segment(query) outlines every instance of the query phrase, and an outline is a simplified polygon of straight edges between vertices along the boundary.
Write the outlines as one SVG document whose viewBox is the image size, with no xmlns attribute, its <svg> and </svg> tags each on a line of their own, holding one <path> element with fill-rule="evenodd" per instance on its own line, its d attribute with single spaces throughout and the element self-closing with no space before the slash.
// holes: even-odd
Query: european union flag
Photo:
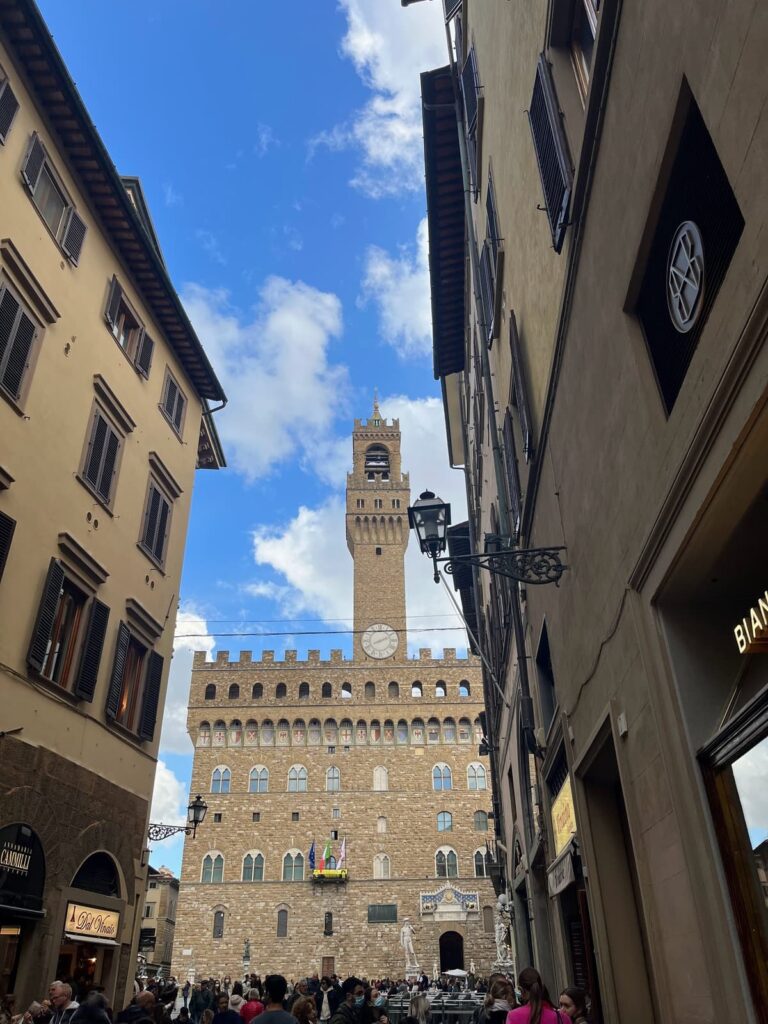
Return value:
<svg viewBox="0 0 768 1024">
<path fill-rule="evenodd" d="M 315 871 L 315 842 L 313 839 L 308 855 L 308 861 L 311 869 Z"/>
</svg>

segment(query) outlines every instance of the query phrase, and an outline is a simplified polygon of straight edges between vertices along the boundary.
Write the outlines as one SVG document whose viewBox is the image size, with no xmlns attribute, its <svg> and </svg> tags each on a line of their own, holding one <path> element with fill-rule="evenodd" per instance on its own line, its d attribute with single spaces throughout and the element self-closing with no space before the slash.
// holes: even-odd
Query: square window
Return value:
<svg viewBox="0 0 768 1024">
<path fill-rule="evenodd" d="M 252 813 L 252 822 L 256 823 L 260 822 L 261 818 L 261 813 L 257 811 Z"/>
<path fill-rule="evenodd" d="M 327 748 L 327 753 L 332 754 L 336 753 L 336 749 L 335 745 L 329 745 Z"/>
<path fill-rule="evenodd" d="M 296 822 L 300 820 L 300 812 L 294 810 L 291 814 L 291 821 Z"/>
<path fill-rule="evenodd" d="M 338 840 L 338 836 L 339 836 L 338 830 L 331 830 L 330 836 L 331 840 L 335 840 L 334 841 Z"/>
<path fill-rule="evenodd" d="M 341 816 L 340 808 L 336 807 L 335 806 L 332 810 L 332 818 L 337 819 L 339 819 Z"/>
<path fill-rule="evenodd" d="M 214 823 L 221 823 L 222 821 L 222 813 L 220 812 L 215 812 L 213 815 L 213 819 Z"/>
</svg>

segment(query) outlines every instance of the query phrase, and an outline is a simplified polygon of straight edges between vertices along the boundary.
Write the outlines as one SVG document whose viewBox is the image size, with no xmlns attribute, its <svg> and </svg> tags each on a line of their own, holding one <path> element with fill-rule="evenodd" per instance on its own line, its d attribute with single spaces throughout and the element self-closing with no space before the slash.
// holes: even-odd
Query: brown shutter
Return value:
<svg viewBox="0 0 768 1024">
<path fill-rule="evenodd" d="M 148 656 L 143 699 L 138 735 L 143 740 L 152 740 L 154 736 L 159 701 L 164 659 L 152 650 Z"/>
<path fill-rule="evenodd" d="M 115 276 L 113 277 L 109 296 L 105 313 L 105 317 L 109 325 L 112 327 L 116 326 L 118 320 L 120 305 L 122 297 L 122 289 Z"/>
<path fill-rule="evenodd" d="M 177 388 L 176 403 L 176 407 L 173 416 L 173 421 L 176 428 L 180 433 L 181 429 L 185 402 L 185 399 L 181 392 Z"/>
<path fill-rule="evenodd" d="M 5 143 L 9 131 L 17 111 L 19 107 L 19 103 L 7 79 L 0 88 L 0 141 Z"/>
<path fill-rule="evenodd" d="M 125 623 L 121 622 L 118 631 L 112 673 L 105 708 L 106 716 L 113 721 L 118 713 L 126 660 L 131 634 Z"/>
<path fill-rule="evenodd" d="M 99 470 L 101 465 L 109 429 L 105 419 L 97 410 L 94 417 L 84 471 L 84 476 L 93 486 L 98 488 L 99 482 Z"/>
<path fill-rule="evenodd" d="M 477 87 L 477 71 L 474 47 L 471 47 L 461 73 L 461 82 L 466 122 L 466 133 L 475 133 L 478 108 Z"/>
<path fill-rule="evenodd" d="M 89 619 L 84 641 L 77 679 L 74 688 L 74 694 L 81 700 L 92 701 L 97 681 L 99 668 L 110 611 L 109 607 L 94 598 L 91 604 Z"/>
<path fill-rule="evenodd" d="M 157 529 L 157 522 L 161 497 L 159 492 L 153 483 L 150 483 L 149 493 L 145 513 L 144 526 L 142 538 L 142 544 L 150 551 L 154 552 L 154 546 Z"/>
<path fill-rule="evenodd" d="M 140 373 L 148 379 L 153 355 L 154 343 L 150 336 L 142 328 L 138 343 L 135 364 Z"/>
<path fill-rule="evenodd" d="M 0 367 L 3 363 L 4 356 L 13 336 L 17 317 L 20 307 L 19 302 L 9 290 L 4 289 L 0 297 Z"/>
<path fill-rule="evenodd" d="M 523 453 L 527 463 L 534 457 L 534 443 L 528 396 L 527 378 L 525 372 L 522 350 L 514 311 L 510 311 L 510 344 L 514 378 L 513 383 L 515 404 L 518 410 L 523 440 Z"/>
<path fill-rule="evenodd" d="M 113 493 L 113 481 L 116 471 L 117 458 L 120 447 L 120 440 L 116 432 L 107 427 L 107 437 L 103 465 L 99 476 L 98 491 L 108 502 L 111 498 Z"/>
<path fill-rule="evenodd" d="M 73 208 L 71 208 L 67 225 L 62 242 L 62 248 L 72 264 L 77 265 L 78 263 L 87 229 L 86 224 Z"/>
<path fill-rule="evenodd" d="M 503 428 L 504 452 L 504 460 L 506 472 L 509 504 L 512 520 L 513 533 L 517 533 L 519 528 L 521 509 L 521 491 L 512 418 L 508 409 L 507 411 Z"/>
<path fill-rule="evenodd" d="M 36 133 L 32 137 L 24 165 L 22 169 L 22 176 L 28 187 L 31 193 L 35 191 L 45 159 L 45 151 Z"/>
<path fill-rule="evenodd" d="M 153 549 L 155 556 L 160 562 L 164 562 L 166 549 L 166 543 L 170 518 L 170 507 L 168 502 L 159 494 L 159 511 L 157 531 Z"/>
<path fill-rule="evenodd" d="M 448 22 L 461 10 L 462 0 L 443 0 L 444 13 L 445 21 Z"/>
<path fill-rule="evenodd" d="M 0 580 L 2 579 L 16 525 L 16 521 L 4 513 L 0 512 Z"/>
<path fill-rule="evenodd" d="M 1 380 L 2 385 L 15 399 L 20 397 L 22 384 L 32 346 L 37 335 L 37 329 L 35 323 L 25 312 L 21 311 L 10 346 L 10 351 L 7 352 Z"/>
<path fill-rule="evenodd" d="M 60 562 L 52 557 L 48 570 L 27 656 L 27 661 L 31 668 L 38 672 L 42 672 L 50 641 L 57 608 L 64 579 L 64 572 Z"/>
<path fill-rule="evenodd" d="M 480 281 L 482 297 L 482 311 L 485 337 L 489 344 L 489 348 L 494 334 L 494 272 L 491 265 L 491 249 L 487 239 L 483 244 L 482 252 L 480 258 Z"/>
<path fill-rule="evenodd" d="M 572 170 L 568 147 L 549 63 L 542 52 L 538 60 L 533 93 L 528 118 L 532 134 L 555 252 L 561 252 L 567 226 L 572 182 Z"/>
</svg>

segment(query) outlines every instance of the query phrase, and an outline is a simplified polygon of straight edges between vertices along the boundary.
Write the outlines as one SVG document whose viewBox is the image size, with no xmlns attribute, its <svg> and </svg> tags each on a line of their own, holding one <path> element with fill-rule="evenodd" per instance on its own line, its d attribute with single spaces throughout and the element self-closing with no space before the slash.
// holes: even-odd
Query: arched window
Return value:
<svg viewBox="0 0 768 1024">
<path fill-rule="evenodd" d="M 321 694 L 322 699 L 330 699 L 332 696 L 332 685 L 328 682 L 322 683 Z"/>
<path fill-rule="evenodd" d="M 221 883 L 223 880 L 224 860 L 222 855 L 216 851 L 212 851 L 204 856 L 202 863 L 201 880 L 204 883 Z"/>
<path fill-rule="evenodd" d="M 272 746 L 274 742 L 274 726 L 272 720 L 266 720 L 262 723 L 261 730 L 261 746 Z"/>
<path fill-rule="evenodd" d="M 477 849 L 474 854 L 474 869 L 475 877 L 485 877 L 489 874 L 490 856 L 487 852 L 481 849 Z"/>
<path fill-rule="evenodd" d="M 340 722 L 339 731 L 339 742 L 344 746 L 350 746 L 353 738 L 353 722 L 349 719 L 344 719 Z"/>
<path fill-rule="evenodd" d="M 246 854 L 243 860 L 242 873 L 242 882 L 250 882 L 263 881 L 264 867 L 264 857 L 260 852 L 254 851 Z"/>
<path fill-rule="evenodd" d="M 474 734 L 475 742 L 479 744 L 483 739 L 484 734 L 483 731 L 483 727 L 479 717 L 474 720 L 473 726 L 474 728 Z"/>
<path fill-rule="evenodd" d="M 293 745 L 303 746 L 305 744 L 306 734 L 306 727 L 303 719 L 297 719 L 293 721 L 292 730 L 292 741 Z"/>
<path fill-rule="evenodd" d="M 377 833 L 387 833 L 387 818 L 384 816 L 379 816 L 377 819 Z"/>
<path fill-rule="evenodd" d="M 286 697 L 287 693 L 287 688 L 285 683 L 278 683 L 275 690 L 275 695 L 276 699 L 282 699 Z"/>
<path fill-rule="evenodd" d="M 470 684 L 468 680 L 464 679 L 459 682 L 459 697 L 470 697 L 471 693 Z"/>
<path fill-rule="evenodd" d="M 236 719 L 231 722 L 229 728 L 229 746 L 240 746 L 242 743 L 242 724 L 240 720 Z"/>
<path fill-rule="evenodd" d="M 459 720 L 458 733 L 459 743 L 469 743 L 471 740 L 471 722 L 466 718 L 462 718 Z"/>
<path fill-rule="evenodd" d="M 220 793 L 227 794 L 230 792 L 231 772 L 229 768 L 224 766 L 219 766 L 214 769 L 212 776 L 210 793 Z"/>
<path fill-rule="evenodd" d="M 224 926 L 225 914 L 223 910 L 216 910 L 213 915 L 213 920 L 212 937 L 215 939 L 219 939 L 223 938 L 224 932 Z"/>
<path fill-rule="evenodd" d="M 437 816 L 437 832 L 443 832 L 452 831 L 452 813 L 445 811 L 440 811 Z"/>
<path fill-rule="evenodd" d="M 373 719 L 370 724 L 369 738 L 370 744 L 378 744 L 381 739 L 381 726 L 379 720 Z"/>
<path fill-rule="evenodd" d="M 411 742 L 418 745 L 423 744 L 425 737 L 425 729 L 423 720 L 420 717 L 413 720 L 411 728 Z"/>
<path fill-rule="evenodd" d="M 409 730 L 408 723 L 402 719 L 397 722 L 396 737 L 398 744 L 403 744 L 408 742 L 409 734 Z"/>
<path fill-rule="evenodd" d="M 484 832 L 488 831 L 488 813 L 482 810 L 478 810 L 474 812 L 474 830 L 477 831 Z"/>
<path fill-rule="evenodd" d="M 352 688 L 350 683 L 346 682 L 342 684 L 341 693 L 341 699 L 351 699 L 352 695 Z"/>
<path fill-rule="evenodd" d="M 366 451 L 365 460 L 365 468 L 367 473 L 388 473 L 390 468 L 389 453 L 386 447 L 380 444 L 371 444 Z"/>
<path fill-rule="evenodd" d="M 340 773 L 338 767 L 332 766 L 326 770 L 326 791 L 331 792 L 336 792 L 340 791 Z"/>
<path fill-rule="evenodd" d="M 442 847 L 437 851 L 435 859 L 436 873 L 437 877 L 446 878 L 454 878 L 458 876 L 458 861 L 456 852 L 452 848 L 446 847 Z"/>
<path fill-rule="evenodd" d="M 493 908 L 490 906 L 485 906 L 482 908 L 483 928 L 486 933 L 494 933 L 495 929 L 494 924 L 494 917 Z"/>
<path fill-rule="evenodd" d="M 365 699 L 370 700 L 375 699 L 376 691 L 375 684 L 370 681 L 365 683 L 364 692 Z"/>
<path fill-rule="evenodd" d="M 423 695 L 423 689 L 422 685 L 420 681 L 416 681 L 412 684 L 411 691 L 411 696 L 415 698 L 421 698 Z"/>
<path fill-rule="evenodd" d="M 216 697 L 216 686 L 212 683 L 206 684 L 204 696 L 205 700 L 214 700 Z"/>
<path fill-rule="evenodd" d="M 386 767 L 382 766 L 375 766 L 373 774 L 373 787 L 374 791 L 388 791 L 388 771 Z"/>
<path fill-rule="evenodd" d="M 211 740 L 211 733 L 210 724 L 206 721 L 200 723 L 198 730 L 197 746 L 204 747 L 210 746 Z"/>
<path fill-rule="evenodd" d="M 367 723 L 362 720 L 358 720 L 356 727 L 356 743 L 359 745 L 365 745 L 367 742 Z"/>
<path fill-rule="evenodd" d="M 383 740 L 385 744 L 393 744 L 395 741 L 395 728 L 392 720 L 387 719 L 384 723 L 383 732 Z"/>
<path fill-rule="evenodd" d="M 226 744 L 227 728 L 226 723 L 222 720 L 218 720 L 214 723 L 213 730 L 213 746 L 225 746 Z"/>
<path fill-rule="evenodd" d="M 446 743 L 456 743 L 456 725 L 455 720 L 451 717 L 444 719 L 443 726 L 443 741 Z"/>
<path fill-rule="evenodd" d="M 329 745 L 334 745 L 337 743 L 338 735 L 338 727 L 335 719 L 326 719 L 323 726 L 324 740 Z"/>
<path fill-rule="evenodd" d="M 310 690 L 309 683 L 305 682 L 301 682 L 299 688 L 299 699 L 309 699 L 310 694 Z"/>
<path fill-rule="evenodd" d="M 468 790 L 486 790 L 486 771 L 484 766 L 476 762 L 472 762 L 467 769 Z"/>
<path fill-rule="evenodd" d="M 308 745 L 315 746 L 321 744 L 322 737 L 321 722 L 317 719 L 311 719 L 308 728 Z"/>
<path fill-rule="evenodd" d="M 239 699 L 240 695 L 240 688 L 238 684 L 234 683 L 229 686 L 228 697 L 230 700 Z"/>
<path fill-rule="evenodd" d="M 291 850 L 285 854 L 283 861 L 283 870 L 282 881 L 302 881 L 304 876 L 304 859 L 302 853 L 297 850 Z"/>
<path fill-rule="evenodd" d="M 391 699 L 395 699 L 399 697 L 399 684 L 395 681 L 391 681 L 388 685 L 388 697 Z"/>
<path fill-rule="evenodd" d="M 290 742 L 290 727 L 289 722 L 285 719 L 280 719 L 277 724 L 276 737 L 278 746 L 288 746 Z"/>
<path fill-rule="evenodd" d="M 327 858 L 326 863 L 326 869 L 331 870 L 335 870 L 337 866 L 337 861 L 335 857 L 331 855 Z"/>
<path fill-rule="evenodd" d="M 288 792 L 307 792 L 307 769 L 302 765 L 294 765 L 289 769 L 288 780 Z"/>
<path fill-rule="evenodd" d="M 374 879 L 390 879 L 390 859 L 386 854 L 378 853 L 373 860 L 373 875 Z"/>
<path fill-rule="evenodd" d="M 262 699 L 263 695 L 263 685 L 260 683 L 255 683 L 252 688 L 252 699 L 257 700 Z"/>
<path fill-rule="evenodd" d="M 436 718 L 430 718 L 427 723 L 427 742 L 430 744 L 437 744 L 440 740 L 440 721 Z"/>
<path fill-rule="evenodd" d="M 245 745 L 252 747 L 257 746 L 258 742 L 258 726 L 255 720 L 250 719 L 246 723 L 244 737 Z"/>
<path fill-rule="evenodd" d="M 268 792 L 269 776 L 269 770 L 264 766 L 257 765 L 250 770 L 249 777 L 249 793 L 264 793 Z"/>
<path fill-rule="evenodd" d="M 438 680 L 435 685 L 435 694 L 436 698 L 446 698 L 446 686 L 444 680 Z"/>
<path fill-rule="evenodd" d="M 283 908 L 278 910 L 277 915 L 277 928 L 276 933 L 277 937 L 287 937 L 288 933 L 288 910 Z"/>
<path fill-rule="evenodd" d="M 452 774 L 451 769 L 446 763 L 439 763 L 434 766 L 432 773 L 433 783 L 433 790 L 438 791 L 448 790 L 452 789 Z"/>
</svg>

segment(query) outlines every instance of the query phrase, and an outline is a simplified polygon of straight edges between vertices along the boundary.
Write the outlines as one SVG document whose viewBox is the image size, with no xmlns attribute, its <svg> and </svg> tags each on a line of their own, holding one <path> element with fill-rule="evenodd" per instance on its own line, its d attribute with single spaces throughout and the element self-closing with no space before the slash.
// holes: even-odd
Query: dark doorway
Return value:
<svg viewBox="0 0 768 1024">
<path fill-rule="evenodd" d="M 439 941 L 440 955 L 440 968 L 442 972 L 454 969 L 464 969 L 464 960 L 463 937 L 457 932 L 453 931 L 449 931 L 442 934 Z"/>
</svg>

